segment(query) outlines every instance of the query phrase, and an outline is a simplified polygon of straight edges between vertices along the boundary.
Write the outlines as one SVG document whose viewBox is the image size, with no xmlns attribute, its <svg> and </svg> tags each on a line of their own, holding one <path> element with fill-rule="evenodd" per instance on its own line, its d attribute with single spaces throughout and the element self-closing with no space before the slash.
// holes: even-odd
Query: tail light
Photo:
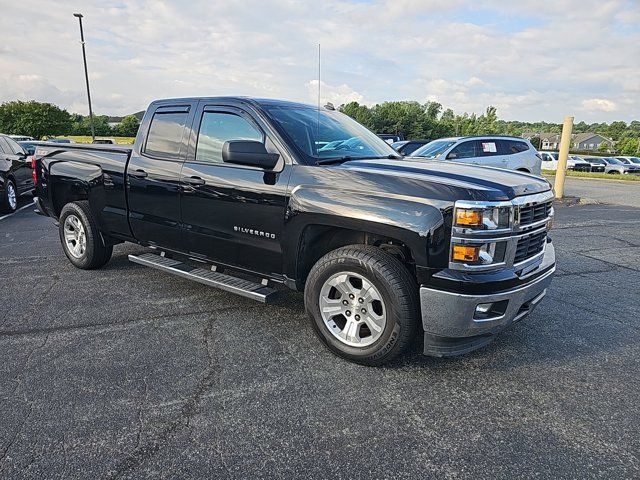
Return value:
<svg viewBox="0 0 640 480">
<path fill-rule="evenodd" d="M 37 174 L 36 169 L 37 167 L 36 158 L 37 157 L 33 156 L 31 158 L 32 178 L 35 186 L 36 184 L 37 186 Z"/>
</svg>

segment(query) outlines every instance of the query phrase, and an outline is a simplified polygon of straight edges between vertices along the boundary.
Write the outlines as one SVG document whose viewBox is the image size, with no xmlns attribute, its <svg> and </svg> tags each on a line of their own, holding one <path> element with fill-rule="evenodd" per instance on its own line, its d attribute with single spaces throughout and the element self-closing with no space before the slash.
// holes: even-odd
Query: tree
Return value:
<svg viewBox="0 0 640 480">
<path fill-rule="evenodd" d="M 33 101 L 26 102 L 20 101 L 12 101 L 0 104 L 0 131 L 9 134 L 27 135 L 37 139 L 47 136 L 61 135 L 68 134 L 71 130 L 71 119 L 70 115 L 67 111 L 49 103 L 44 103 Z"/>
<path fill-rule="evenodd" d="M 129 115 L 124 117 L 122 121 L 115 127 L 115 133 L 120 136 L 129 137 L 136 137 L 137 133 L 140 123 L 138 119 L 135 115 Z"/>
<path fill-rule="evenodd" d="M 608 142 L 604 141 L 599 144 L 598 149 L 599 152 L 605 153 L 609 151 L 609 146 Z"/>
</svg>

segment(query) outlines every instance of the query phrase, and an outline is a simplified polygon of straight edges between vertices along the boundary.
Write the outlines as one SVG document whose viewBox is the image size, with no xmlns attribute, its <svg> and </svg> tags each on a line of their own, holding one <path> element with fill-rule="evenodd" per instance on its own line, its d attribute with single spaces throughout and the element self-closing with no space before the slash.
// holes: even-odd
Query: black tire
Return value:
<svg viewBox="0 0 640 480">
<path fill-rule="evenodd" d="M 63 249 L 67 257 L 74 266 L 81 269 L 96 269 L 102 267 L 110 260 L 113 249 L 112 245 L 106 245 L 100 232 L 96 221 L 87 201 L 77 201 L 65 205 L 62 210 L 59 220 L 59 234 Z M 86 247 L 83 253 L 79 256 L 74 255 L 67 244 L 65 237 L 65 223 L 68 217 L 73 216 L 79 220 L 84 230 L 84 234 L 86 241 Z"/>
<path fill-rule="evenodd" d="M 0 198 L 0 213 L 14 213 L 17 209 L 17 191 L 15 183 L 11 178 L 5 180 L 5 187 L 3 190 L 2 198 Z M 11 205 L 11 203 L 9 200 L 9 191 L 12 187 L 16 200 L 15 205 Z"/>
<path fill-rule="evenodd" d="M 405 351 L 413 341 L 420 321 L 417 283 L 408 270 L 398 259 L 376 247 L 364 245 L 349 245 L 335 250 L 325 255 L 313 266 L 308 277 L 305 288 L 305 305 L 311 324 L 319 338 L 337 355 L 353 362 L 371 366 L 377 366 L 387 363 Z M 342 272 L 353 272 L 363 277 L 378 290 L 383 300 L 387 318 L 386 323 L 380 334 L 379 338 L 369 345 L 361 347 L 348 345 L 337 338 L 325 323 L 320 312 L 320 297 L 324 284 L 333 276 Z"/>
<path fill-rule="evenodd" d="M 616 170 L 611 170 L 613 171 L 609 171 L 608 174 L 619 175 L 620 173 L 620 172 Z"/>
</svg>

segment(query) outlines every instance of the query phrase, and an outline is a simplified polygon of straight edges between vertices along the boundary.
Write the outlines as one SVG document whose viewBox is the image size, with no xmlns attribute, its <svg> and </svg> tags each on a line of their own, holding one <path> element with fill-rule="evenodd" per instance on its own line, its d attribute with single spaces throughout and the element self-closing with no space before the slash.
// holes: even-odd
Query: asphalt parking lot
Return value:
<svg viewBox="0 0 640 480">
<path fill-rule="evenodd" d="M 320 345 L 307 325 L 300 294 L 289 293 L 280 304 L 268 307 L 130 263 L 126 255 L 144 249 L 129 245 L 116 247 L 112 261 L 101 271 L 76 270 L 64 257 L 52 222 L 25 209 L 0 222 L 0 478 L 175 478 L 196 477 L 227 478 L 631 478 L 640 476 L 640 208 L 610 205 L 558 205 L 554 237 L 560 270 L 546 299 L 528 319 L 514 326 L 489 347 L 468 356 L 445 360 L 423 357 L 416 351 L 387 368 L 367 368 L 341 361 Z"/>
</svg>

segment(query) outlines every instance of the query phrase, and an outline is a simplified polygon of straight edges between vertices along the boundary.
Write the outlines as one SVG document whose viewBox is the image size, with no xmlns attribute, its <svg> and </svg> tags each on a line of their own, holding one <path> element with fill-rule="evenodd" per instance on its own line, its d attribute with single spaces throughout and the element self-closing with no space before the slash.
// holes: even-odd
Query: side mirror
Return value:
<svg viewBox="0 0 640 480">
<path fill-rule="evenodd" d="M 222 150 L 222 157 L 224 162 L 227 163 L 258 167 L 266 169 L 273 169 L 276 165 L 280 155 L 276 153 L 269 153 L 263 143 L 255 141 L 243 140 L 231 140 L 224 143 Z"/>
<path fill-rule="evenodd" d="M 446 158 L 449 159 L 457 159 L 458 157 L 458 155 L 456 153 L 452 152 L 448 154 Z"/>
</svg>

